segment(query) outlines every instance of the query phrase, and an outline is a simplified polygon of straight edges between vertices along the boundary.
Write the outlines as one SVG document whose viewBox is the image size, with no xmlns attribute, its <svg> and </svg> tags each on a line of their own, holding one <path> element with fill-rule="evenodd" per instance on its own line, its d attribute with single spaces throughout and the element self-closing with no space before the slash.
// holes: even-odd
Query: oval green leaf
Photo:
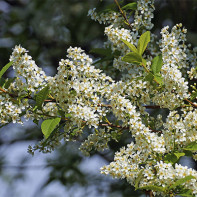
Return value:
<svg viewBox="0 0 197 197">
<path fill-rule="evenodd" d="M 42 107 L 42 105 L 44 101 L 47 97 L 49 93 L 49 87 L 47 86 L 45 87 L 41 90 L 40 91 L 36 96 L 36 105 L 38 109 L 41 109 Z"/>
<path fill-rule="evenodd" d="M 136 177 L 135 186 L 136 191 L 137 190 L 139 186 L 140 180 L 142 179 L 143 175 L 143 173 L 144 169 L 140 170 L 140 171 L 137 178 Z"/>
<path fill-rule="evenodd" d="M 160 84 L 158 85 L 163 85 L 163 77 L 158 73 L 154 75 L 154 80 L 158 83 Z"/>
<path fill-rule="evenodd" d="M 121 8 L 124 10 L 136 10 L 137 8 L 137 3 L 135 2 L 131 3 L 129 3 Z"/>
<path fill-rule="evenodd" d="M 177 180 L 174 184 L 169 187 L 169 189 L 172 189 L 177 187 L 177 186 L 181 185 L 186 182 L 192 179 L 197 179 L 193 176 L 189 175 L 190 176 L 187 176 L 181 179 Z"/>
<path fill-rule="evenodd" d="M 151 68 L 154 74 L 155 74 L 159 73 L 161 69 L 163 64 L 162 58 L 161 54 L 160 56 L 156 56 L 152 61 Z"/>
<path fill-rule="evenodd" d="M 192 142 L 185 147 L 184 150 L 193 151 L 197 151 L 197 142 L 195 141 L 196 142 Z"/>
<path fill-rule="evenodd" d="M 10 62 L 3 67 L 0 72 L 0 79 L 3 75 L 13 63 L 12 61 Z"/>
<path fill-rule="evenodd" d="M 147 47 L 147 46 L 150 41 L 150 31 L 145 31 L 147 32 L 143 33 L 139 39 L 137 47 L 139 54 L 142 55 Z"/>
<path fill-rule="evenodd" d="M 156 191 L 165 192 L 165 188 L 163 187 L 151 185 L 149 186 L 139 187 L 139 189 L 146 190 L 151 190 Z"/>
<path fill-rule="evenodd" d="M 121 59 L 124 61 L 130 63 L 137 64 L 141 64 L 142 62 L 142 58 L 138 53 L 132 52 L 127 54 Z"/>
<path fill-rule="evenodd" d="M 136 47 L 134 45 L 123 39 L 120 40 L 123 41 L 133 52 L 138 53 L 138 51 Z"/>
<path fill-rule="evenodd" d="M 41 125 L 41 129 L 43 134 L 44 134 L 45 138 L 47 139 L 59 123 L 61 119 L 62 118 L 56 117 L 58 118 L 48 119 L 43 121 Z"/>
</svg>

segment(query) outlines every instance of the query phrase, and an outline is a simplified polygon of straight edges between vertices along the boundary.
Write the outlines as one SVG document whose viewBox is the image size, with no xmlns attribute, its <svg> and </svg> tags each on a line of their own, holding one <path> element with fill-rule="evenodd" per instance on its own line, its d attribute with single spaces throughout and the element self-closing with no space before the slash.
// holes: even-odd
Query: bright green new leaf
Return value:
<svg viewBox="0 0 197 197">
<path fill-rule="evenodd" d="M 143 176 L 143 173 L 144 169 L 140 170 L 140 171 L 137 178 L 136 177 L 135 186 L 136 191 L 137 190 L 139 186 L 139 183 Z"/>
<path fill-rule="evenodd" d="M 193 176 L 189 175 L 190 176 L 187 176 L 181 179 L 177 180 L 174 184 L 169 187 L 169 189 L 171 189 L 175 188 L 180 185 L 181 185 L 186 182 L 191 180 L 192 179 L 197 179 Z"/>
<path fill-rule="evenodd" d="M 66 114 L 65 115 L 66 118 L 71 118 L 73 116 L 69 113 L 68 113 Z"/>
<path fill-rule="evenodd" d="M 191 100 L 192 100 L 196 99 L 197 95 L 197 91 L 193 92 L 192 92 L 190 96 Z"/>
<path fill-rule="evenodd" d="M 142 55 L 147 47 L 147 46 L 150 41 L 150 31 L 145 31 L 147 32 L 143 33 L 139 39 L 137 47 L 139 54 Z"/>
<path fill-rule="evenodd" d="M 197 197 L 191 193 L 191 194 L 184 193 L 186 194 L 182 193 L 180 194 L 178 194 L 178 196 L 187 197 Z"/>
<path fill-rule="evenodd" d="M 121 9 L 126 10 L 136 10 L 137 8 L 137 3 L 135 2 L 131 3 L 130 3 L 122 7 Z"/>
<path fill-rule="evenodd" d="M 185 147 L 184 150 L 193 151 L 197 151 L 197 142 L 195 141 L 196 142 L 192 142 Z"/>
<path fill-rule="evenodd" d="M 142 62 L 144 65 L 145 66 L 146 66 L 146 62 L 147 63 L 145 59 L 143 57 Z"/>
<path fill-rule="evenodd" d="M 59 123 L 61 119 L 62 118 L 56 117 L 58 118 L 48 119 L 43 121 L 41 125 L 41 129 L 43 134 L 44 134 L 45 138 L 47 139 Z"/>
<path fill-rule="evenodd" d="M 147 81 L 152 82 L 154 78 L 154 75 L 150 72 L 145 76 L 144 80 Z"/>
<path fill-rule="evenodd" d="M 192 194 L 192 190 L 188 189 L 183 189 L 180 194 L 179 192 L 177 195 L 182 196 L 190 197 L 194 197 L 196 196 Z"/>
<path fill-rule="evenodd" d="M 133 52 L 138 53 L 138 51 L 136 47 L 134 45 L 123 39 L 120 40 L 123 41 Z"/>
<path fill-rule="evenodd" d="M 44 101 L 47 97 L 49 93 L 49 87 L 47 86 L 45 87 L 41 90 L 40 91 L 36 96 L 36 107 L 37 105 L 39 110 L 40 109 L 42 108 L 42 105 Z"/>
<path fill-rule="evenodd" d="M 156 74 L 154 76 L 154 80 L 158 83 L 160 84 L 158 85 L 163 85 L 163 79 L 161 75 L 160 74 Z"/>
<path fill-rule="evenodd" d="M 168 154 L 164 156 L 164 160 L 166 164 L 167 163 L 175 164 L 178 160 L 176 155 L 173 154 L 175 153 L 168 153 Z"/>
<path fill-rule="evenodd" d="M 185 156 L 185 153 L 182 152 L 182 153 L 177 152 L 173 154 L 178 158 L 176 159 L 178 159 L 183 156 Z"/>
<path fill-rule="evenodd" d="M 140 64 L 142 63 L 142 58 L 139 54 L 134 52 L 131 52 L 127 54 L 121 59 L 124 61 L 129 63 Z"/>
<path fill-rule="evenodd" d="M 3 75 L 13 63 L 12 61 L 10 62 L 4 66 L 0 72 L 0 79 Z"/>
<path fill-rule="evenodd" d="M 160 72 L 162 65 L 163 65 L 162 56 L 160 55 L 161 56 L 156 56 L 153 60 L 151 66 L 151 68 L 154 74 L 156 74 Z"/>
<path fill-rule="evenodd" d="M 147 190 L 151 190 L 156 191 L 165 192 L 165 188 L 163 187 L 151 185 L 149 186 L 147 186 L 139 187 L 139 189 L 145 190 L 143 189 Z"/>
</svg>

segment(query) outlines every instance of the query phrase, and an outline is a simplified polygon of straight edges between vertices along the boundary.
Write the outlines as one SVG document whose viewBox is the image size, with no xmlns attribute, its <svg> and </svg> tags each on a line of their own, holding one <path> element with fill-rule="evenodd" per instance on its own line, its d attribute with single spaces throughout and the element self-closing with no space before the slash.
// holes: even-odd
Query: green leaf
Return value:
<svg viewBox="0 0 197 197">
<path fill-rule="evenodd" d="M 146 63 L 147 63 L 145 59 L 143 57 L 142 62 L 146 67 Z"/>
<path fill-rule="evenodd" d="M 197 142 L 195 141 L 193 142 L 192 142 L 189 144 L 184 148 L 183 147 L 184 150 L 193 151 L 197 151 Z"/>
<path fill-rule="evenodd" d="M 139 53 L 141 56 L 144 52 L 147 46 L 150 41 L 150 31 L 145 31 L 147 32 L 143 33 L 139 39 L 137 47 Z"/>
<path fill-rule="evenodd" d="M 162 58 L 161 54 L 160 56 L 156 56 L 152 61 L 151 68 L 154 74 L 155 74 L 159 73 L 163 64 Z"/>
<path fill-rule="evenodd" d="M 65 115 L 66 118 L 71 118 L 73 116 L 69 113 L 68 113 L 66 114 Z"/>
<path fill-rule="evenodd" d="M 165 188 L 163 187 L 151 185 L 149 186 L 138 187 L 140 188 L 138 189 L 147 190 L 151 190 L 156 191 L 165 192 Z"/>
<path fill-rule="evenodd" d="M 191 100 L 196 99 L 197 95 L 197 90 L 196 92 L 192 92 L 192 94 L 190 96 Z"/>
<path fill-rule="evenodd" d="M 61 117 L 65 117 L 65 112 L 62 110 L 58 110 L 58 113 Z"/>
<path fill-rule="evenodd" d="M 189 197 L 197 197 L 195 195 L 191 194 L 186 194 L 182 193 L 177 195 L 181 196 L 184 197 L 184 196 Z"/>
<path fill-rule="evenodd" d="M 155 74 L 154 77 L 155 82 L 156 81 L 161 85 L 163 85 L 163 79 L 161 75 L 159 74 Z"/>
<path fill-rule="evenodd" d="M 59 123 L 61 119 L 62 118 L 56 117 L 58 118 L 48 119 L 43 121 L 41 125 L 41 129 L 43 134 L 44 134 L 45 138 L 47 139 Z"/>
<path fill-rule="evenodd" d="M 47 86 L 45 87 L 41 90 L 40 91 L 36 96 L 36 106 L 39 108 L 37 109 L 42 109 L 42 105 L 44 101 L 47 97 L 49 93 L 49 87 Z"/>
<path fill-rule="evenodd" d="M 144 80 L 147 81 L 152 82 L 154 78 L 154 75 L 150 72 L 145 76 Z"/>
<path fill-rule="evenodd" d="M 177 152 L 173 153 L 169 153 L 166 155 L 165 155 L 164 159 L 165 163 L 170 163 L 174 164 L 177 163 L 180 158 L 180 157 L 185 156 L 185 153 L 182 153 Z"/>
<path fill-rule="evenodd" d="M 3 85 L 4 85 L 6 80 L 4 78 L 0 78 L 0 86 L 3 87 Z"/>
<path fill-rule="evenodd" d="M 137 178 L 136 177 L 135 186 L 136 191 L 137 190 L 139 186 L 139 183 L 143 176 L 143 173 L 144 169 L 140 170 L 140 171 Z"/>
<path fill-rule="evenodd" d="M 135 2 L 131 3 L 129 3 L 121 8 L 121 9 L 126 10 L 136 10 L 137 8 L 137 3 Z"/>
<path fill-rule="evenodd" d="M 176 156 L 176 155 L 173 154 L 175 153 L 168 153 L 168 154 L 164 156 L 164 159 L 165 163 L 172 163 L 173 164 L 177 162 L 178 160 Z"/>
<path fill-rule="evenodd" d="M 127 54 L 121 59 L 124 61 L 129 63 L 140 64 L 142 63 L 142 58 L 139 54 L 134 52 L 131 52 Z"/>
<path fill-rule="evenodd" d="M 177 180 L 174 184 L 169 187 L 169 189 L 172 189 L 177 187 L 177 186 L 181 185 L 186 182 L 192 179 L 197 179 L 193 176 L 189 175 L 190 176 L 187 176 L 181 179 Z"/>
<path fill-rule="evenodd" d="M 17 78 L 16 77 L 7 79 L 6 80 L 3 86 L 5 89 L 8 89 L 11 83 L 15 81 L 14 80 Z"/>
<path fill-rule="evenodd" d="M 183 150 L 185 154 L 185 156 L 187 156 L 192 157 L 193 153 L 191 151 L 187 150 Z"/>
<path fill-rule="evenodd" d="M 0 72 L 0 79 L 3 75 L 13 63 L 12 61 L 10 62 L 4 66 Z"/>
<path fill-rule="evenodd" d="M 181 152 L 183 153 L 177 152 L 175 152 L 174 154 L 177 158 L 178 159 L 183 156 L 185 156 L 185 153 Z"/>
<path fill-rule="evenodd" d="M 189 197 L 194 197 L 196 196 L 192 194 L 192 190 L 188 189 L 183 189 L 180 194 L 179 192 L 177 195 Z"/>
<path fill-rule="evenodd" d="M 138 53 L 138 51 L 136 47 L 134 45 L 123 39 L 120 40 L 123 41 L 133 52 Z"/>
</svg>

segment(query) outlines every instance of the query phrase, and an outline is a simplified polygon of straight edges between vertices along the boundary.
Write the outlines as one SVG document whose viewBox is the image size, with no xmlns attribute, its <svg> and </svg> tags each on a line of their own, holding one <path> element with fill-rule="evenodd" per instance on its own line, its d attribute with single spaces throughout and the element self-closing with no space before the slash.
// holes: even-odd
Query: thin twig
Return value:
<svg viewBox="0 0 197 197">
<path fill-rule="evenodd" d="M 197 104 L 195 104 L 186 98 L 187 99 L 183 99 L 188 102 L 193 106 L 197 108 Z"/>
<path fill-rule="evenodd" d="M 120 12 L 124 18 L 127 24 L 130 28 L 132 30 L 133 29 L 132 26 L 128 20 L 125 14 L 121 8 L 117 0 L 114 0 L 120 11 Z"/>
</svg>

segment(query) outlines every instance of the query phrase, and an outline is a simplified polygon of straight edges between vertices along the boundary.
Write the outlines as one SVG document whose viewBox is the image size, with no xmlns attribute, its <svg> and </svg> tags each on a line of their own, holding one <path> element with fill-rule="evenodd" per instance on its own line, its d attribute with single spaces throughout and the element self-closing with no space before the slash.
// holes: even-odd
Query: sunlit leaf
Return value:
<svg viewBox="0 0 197 197">
<path fill-rule="evenodd" d="M 10 66 L 12 66 L 13 62 L 12 61 L 10 62 L 3 67 L 0 72 L 0 79 L 6 71 L 7 71 Z"/>
<path fill-rule="evenodd" d="M 161 69 L 163 64 L 162 57 L 163 56 L 156 56 L 153 60 L 151 66 L 151 68 L 154 74 L 155 74 L 159 73 Z"/>
<path fill-rule="evenodd" d="M 139 54 L 142 55 L 147 47 L 147 46 L 150 41 L 150 31 L 145 31 L 147 32 L 143 33 L 139 39 L 137 47 Z"/>
<path fill-rule="evenodd" d="M 139 189 L 146 190 L 150 190 L 164 192 L 165 190 L 165 188 L 163 187 L 151 185 L 149 186 L 139 187 Z"/>
<path fill-rule="evenodd" d="M 36 96 L 36 105 L 38 108 L 39 109 L 43 108 L 42 107 L 42 105 L 44 101 L 47 97 L 49 92 L 49 87 L 47 86 L 45 87 L 41 90 L 40 91 Z"/>
<path fill-rule="evenodd" d="M 45 138 L 47 139 L 59 123 L 61 119 L 62 118 L 56 117 L 58 118 L 48 119 L 43 121 L 41 125 L 41 129 L 43 134 L 44 134 Z"/>
<path fill-rule="evenodd" d="M 138 53 L 138 51 L 136 47 L 134 45 L 123 39 L 120 40 L 123 41 L 133 52 Z"/>
<path fill-rule="evenodd" d="M 197 151 L 197 142 L 195 141 L 196 142 L 192 142 L 185 147 L 184 150 L 195 151 Z"/>
<path fill-rule="evenodd" d="M 171 189 L 175 188 L 180 185 L 181 185 L 186 182 L 191 180 L 192 179 L 197 179 L 193 176 L 189 175 L 190 176 L 187 176 L 181 179 L 177 180 L 174 184 L 169 187 L 169 189 Z"/>
<path fill-rule="evenodd" d="M 126 10 L 136 10 L 137 8 L 137 3 L 135 2 L 131 2 L 133 3 L 129 3 L 121 8 L 121 9 Z"/>
<path fill-rule="evenodd" d="M 137 178 L 136 177 L 135 185 L 135 189 L 138 189 L 141 178 L 142 180 L 143 174 L 144 169 L 143 169 L 141 170 L 140 171 Z"/>
<path fill-rule="evenodd" d="M 139 54 L 134 52 L 131 52 L 127 54 L 121 59 L 124 61 L 129 63 L 140 64 L 141 64 L 142 60 L 142 58 Z"/>
</svg>

